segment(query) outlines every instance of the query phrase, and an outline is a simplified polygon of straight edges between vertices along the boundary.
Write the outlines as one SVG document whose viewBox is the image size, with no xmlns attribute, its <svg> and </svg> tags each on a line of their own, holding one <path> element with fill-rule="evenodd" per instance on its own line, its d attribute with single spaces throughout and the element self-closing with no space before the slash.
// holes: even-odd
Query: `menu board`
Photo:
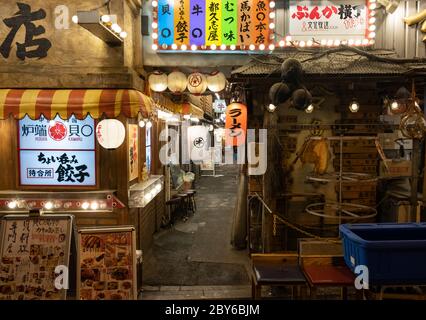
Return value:
<svg viewBox="0 0 426 320">
<path fill-rule="evenodd" d="M 30 217 L 26 215 L 9 215 L 2 218 L 0 244 L 0 300 L 66 300 L 66 289 L 57 288 L 58 284 L 55 285 L 55 281 L 59 274 L 55 274 L 55 267 L 60 266 L 69 267 L 70 243 L 73 221 L 73 215 L 52 215 L 36 217 Z"/>
<path fill-rule="evenodd" d="M 132 300 L 137 299 L 136 260 L 136 248 L 135 231 L 134 227 L 111 227 L 107 228 L 88 228 L 80 229 L 78 233 L 78 244 L 77 293 L 77 297 L 82 300 Z"/>
</svg>

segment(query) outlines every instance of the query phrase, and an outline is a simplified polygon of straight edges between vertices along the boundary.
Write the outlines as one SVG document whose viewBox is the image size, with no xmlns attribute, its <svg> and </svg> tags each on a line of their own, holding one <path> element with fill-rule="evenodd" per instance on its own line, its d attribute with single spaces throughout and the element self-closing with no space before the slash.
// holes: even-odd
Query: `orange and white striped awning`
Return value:
<svg viewBox="0 0 426 320">
<path fill-rule="evenodd" d="M 67 119 L 73 114 L 79 119 L 83 119 L 89 114 L 95 119 L 101 118 L 104 114 L 107 118 L 115 118 L 121 115 L 131 118 L 137 117 L 138 113 L 147 118 L 154 105 L 153 100 L 137 90 L 123 89 L 112 89 L 62 90 L 38 90 L 0 89 L 0 119 L 7 119 L 10 115 L 17 119 L 22 119 L 27 115 L 33 119 L 38 119 L 42 115 L 48 119 L 53 119 L 58 113 L 62 119 Z"/>
</svg>

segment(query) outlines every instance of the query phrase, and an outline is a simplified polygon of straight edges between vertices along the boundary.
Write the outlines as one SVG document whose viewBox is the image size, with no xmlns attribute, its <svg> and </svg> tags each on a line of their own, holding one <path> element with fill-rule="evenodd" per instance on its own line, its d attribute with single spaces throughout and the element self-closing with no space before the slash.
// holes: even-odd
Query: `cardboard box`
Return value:
<svg viewBox="0 0 426 320">
<path fill-rule="evenodd" d="M 410 160 L 393 161 L 395 160 L 386 160 L 386 163 L 388 168 L 387 170 L 382 160 L 380 166 L 380 176 L 383 177 L 408 177 L 412 175 L 412 168 L 411 170 L 412 164 Z"/>
</svg>

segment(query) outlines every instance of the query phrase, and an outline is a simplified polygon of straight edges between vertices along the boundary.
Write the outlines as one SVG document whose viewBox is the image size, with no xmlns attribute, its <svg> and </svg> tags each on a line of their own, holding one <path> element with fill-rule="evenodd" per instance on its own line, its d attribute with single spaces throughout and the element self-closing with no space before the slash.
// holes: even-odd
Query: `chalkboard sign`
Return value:
<svg viewBox="0 0 426 320">
<path fill-rule="evenodd" d="M 136 244 L 135 231 L 134 227 L 119 227 L 97 228 L 86 228 L 78 230 L 77 281 L 77 298 L 83 300 L 132 300 L 137 299 L 136 260 Z"/>
<path fill-rule="evenodd" d="M 31 217 L 27 215 L 8 215 L 2 218 L 0 237 L 0 300 L 65 300 L 67 291 L 63 288 L 64 283 L 60 282 L 55 285 L 55 281 L 60 274 L 55 274 L 55 267 L 60 266 L 69 267 L 70 246 L 73 221 L 73 215 L 49 215 L 37 217 Z M 68 277 L 68 273 L 63 275 Z"/>
</svg>

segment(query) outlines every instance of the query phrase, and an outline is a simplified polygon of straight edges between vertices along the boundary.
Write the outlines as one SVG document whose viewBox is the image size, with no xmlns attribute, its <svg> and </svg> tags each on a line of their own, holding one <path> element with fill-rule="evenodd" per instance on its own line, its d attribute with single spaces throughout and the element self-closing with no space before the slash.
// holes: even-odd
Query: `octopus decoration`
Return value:
<svg viewBox="0 0 426 320">
<path fill-rule="evenodd" d="M 290 99 L 292 106 L 299 110 L 304 111 L 312 104 L 312 95 L 302 83 L 303 72 L 303 68 L 301 64 L 298 60 L 291 58 L 284 60 L 281 66 L 281 82 L 275 84 L 270 88 L 269 95 L 271 101 L 275 106 L 284 103 Z"/>
<path fill-rule="evenodd" d="M 426 9 L 414 15 L 407 17 L 404 18 L 404 22 L 409 26 L 416 25 L 417 23 L 420 27 L 421 32 L 426 33 Z M 422 42 L 426 42 L 426 35 L 424 35 L 422 40 L 424 41 Z"/>
</svg>

